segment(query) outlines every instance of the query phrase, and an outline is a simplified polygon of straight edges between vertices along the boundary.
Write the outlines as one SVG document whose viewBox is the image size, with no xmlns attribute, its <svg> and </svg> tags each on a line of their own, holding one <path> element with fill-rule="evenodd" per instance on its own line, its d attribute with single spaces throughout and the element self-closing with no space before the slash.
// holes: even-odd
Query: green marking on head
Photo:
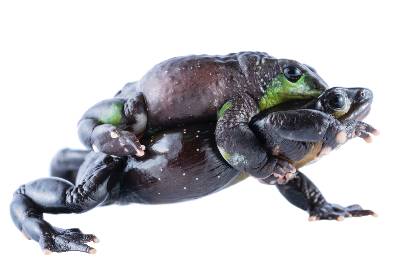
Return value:
<svg viewBox="0 0 400 267">
<path fill-rule="evenodd" d="M 228 110 L 232 107 L 232 103 L 229 101 L 227 101 L 219 110 L 217 114 L 217 118 L 219 119 L 219 118 L 223 117 L 223 116 L 227 110 Z"/>
<path fill-rule="evenodd" d="M 311 99 L 317 97 L 321 94 L 321 90 L 314 89 L 310 78 L 307 74 L 303 74 L 301 78 L 295 82 L 292 82 L 287 79 L 284 74 L 280 74 L 273 79 L 267 87 L 264 94 L 259 101 L 259 109 L 264 110 L 285 102 L 292 100 Z"/>
<path fill-rule="evenodd" d="M 123 104 L 121 103 L 114 103 L 107 109 L 103 110 L 100 116 L 99 117 L 99 121 L 104 124 L 111 124 L 115 126 L 119 125 L 120 124 L 122 120 Z"/>
</svg>

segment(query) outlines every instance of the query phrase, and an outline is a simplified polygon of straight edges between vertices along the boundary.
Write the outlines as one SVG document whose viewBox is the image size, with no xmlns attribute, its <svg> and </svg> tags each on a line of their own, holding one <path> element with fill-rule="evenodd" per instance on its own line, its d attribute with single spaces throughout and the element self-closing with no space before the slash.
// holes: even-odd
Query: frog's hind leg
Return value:
<svg viewBox="0 0 400 267">
<path fill-rule="evenodd" d="M 317 187 L 301 172 L 296 172 L 295 178 L 287 183 L 282 185 L 277 185 L 278 188 L 282 195 L 292 204 L 299 208 L 309 212 L 310 217 L 309 218 L 310 221 L 319 220 L 330 220 L 335 219 L 340 221 L 347 217 L 358 217 L 370 215 L 375 215 L 374 211 L 362 209 L 359 205 L 353 205 L 345 207 L 327 202 L 326 200 Z"/>
<path fill-rule="evenodd" d="M 63 178 L 69 181 L 75 185 L 75 180 L 77 176 L 79 169 L 85 160 L 86 156 L 89 154 L 90 150 L 81 150 L 65 148 L 59 151 L 53 158 L 51 162 L 50 169 L 50 175 L 54 177 L 58 177 Z"/>
<path fill-rule="evenodd" d="M 90 168 L 80 171 L 77 178 L 79 184 L 75 185 L 64 179 L 56 178 L 42 178 L 21 186 L 15 193 L 10 208 L 11 215 L 14 222 L 18 229 L 22 231 L 25 236 L 38 242 L 45 253 L 49 252 L 80 251 L 90 253 L 95 253 L 94 249 L 84 243 L 95 241 L 98 239 L 93 235 L 84 234 L 78 229 L 74 228 L 65 230 L 51 226 L 48 222 L 43 219 L 43 213 L 50 213 L 54 214 L 65 213 L 80 213 L 85 212 L 105 202 L 109 196 L 110 189 L 110 185 L 114 184 L 118 177 L 117 173 L 122 166 L 122 159 L 110 156 L 100 153 L 96 153 L 96 157 L 91 158 Z"/>
</svg>

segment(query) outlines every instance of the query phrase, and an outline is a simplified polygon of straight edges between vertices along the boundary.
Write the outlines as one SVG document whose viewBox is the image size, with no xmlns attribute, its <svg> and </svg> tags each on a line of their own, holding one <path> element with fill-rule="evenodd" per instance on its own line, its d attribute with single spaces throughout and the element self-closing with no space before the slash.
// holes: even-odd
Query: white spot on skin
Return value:
<svg viewBox="0 0 400 267">
<path fill-rule="evenodd" d="M 118 138 L 119 136 L 117 132 L 113 131 L 110 132 L 110 137 L 114 139 Z"/>
<path fill-rule="evenodd" d="M 94 152 L 99 152 L 99 149 L 96 147 L 98 146 L 92 145 L 92 148 Z"/>
</svg>

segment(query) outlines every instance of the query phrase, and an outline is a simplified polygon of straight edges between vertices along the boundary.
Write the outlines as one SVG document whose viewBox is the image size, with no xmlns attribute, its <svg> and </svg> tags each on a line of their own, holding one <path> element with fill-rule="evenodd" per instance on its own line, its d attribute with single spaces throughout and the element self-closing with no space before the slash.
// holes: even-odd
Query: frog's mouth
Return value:
<svg viewBox="0 0 400 267">
<path fill-rule="evenodd" d="M 340 117 L 338 121 L 353 120 L 358 120 L 360 121 L 364 119 L 369 113 L 371 109 L 372 99 L 373 101 L 373 95 L 372 91 L 366 88 L 348 88 L 348 95 L 351 100 L 352 98 L 352 102 L 350 108 L 347 113 Z"/>
</svg>

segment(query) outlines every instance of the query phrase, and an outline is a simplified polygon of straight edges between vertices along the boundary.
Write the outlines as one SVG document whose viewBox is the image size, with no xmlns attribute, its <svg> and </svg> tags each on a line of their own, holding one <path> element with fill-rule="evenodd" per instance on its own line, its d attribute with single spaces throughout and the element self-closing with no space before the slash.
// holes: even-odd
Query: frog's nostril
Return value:
<svg viewBox="0 0 400 267">
<path fill-rule="evenodd" d="M 373 97 L 373 94 L 371 90 L 366 88 L 360 88 L 360 91 L 358 95 L 358 99 L 361 101 L 371 101 Z"/>
</svg>

